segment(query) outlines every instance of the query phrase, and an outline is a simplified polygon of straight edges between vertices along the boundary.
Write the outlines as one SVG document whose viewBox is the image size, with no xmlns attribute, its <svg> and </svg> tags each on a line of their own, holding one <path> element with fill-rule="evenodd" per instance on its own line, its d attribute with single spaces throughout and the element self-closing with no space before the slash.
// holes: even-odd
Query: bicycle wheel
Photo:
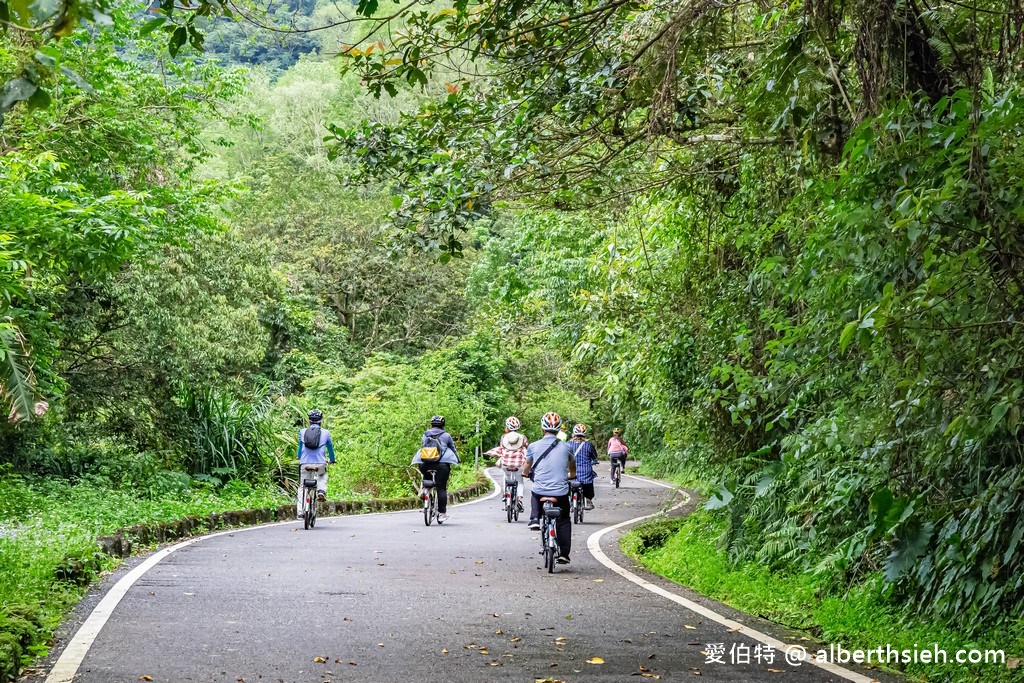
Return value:
<svg viewBox="0 0 1024 683">
<path fill-rule="evenodd" d="M 432 520 L 430 496 L 429 490 L 424 490 L 422 494 L 423 500 L 423 505 L 424 521 L 426 526 L 430 526 Z"/>
<path fill-rule="evenodd" d="M 516 515 L 516 507 L 517 507 L 514 494 L 513 495 L 512 487 L 506 487 L 505 493 L 507 520 L 508 523 L 512 523 L 514 518 Z"/>
<path fill-rule="evenodd" d="M 614 478 L 615 488 L 620 488 L 621 468 L 617 466 L 615 469 Z"/>
<path fill-rule="evenodd" d="M 303 513 L 304 529 L 308 530 L 311 525 L 310 494 L 309 489 L 305 489 L 303 498 L 304 502 Z"/>
<path fill-rule="evenodd" d="M 545 560 L 546 566 L 548 573 L 553 573 L 554 566 L 555 564 L 556 552 L 555 548 L 549 545 L 545 551 Z"/>
<path fill-rule="evenodd" d="M 430 516 L 432 520 L 436 521 L 438 516 L 437 507 L 437 492 L 436 488 L 432 488 L 429 494 L 429 498 Z"/>
<path fill-rule="evenodd" d="M 309 528 L 314 528 L 317 518 L 318 507 L 318 503 L 317 498 L 315 493 L 311 492 L 310 501 L 310 519 Z"/>
</svg>

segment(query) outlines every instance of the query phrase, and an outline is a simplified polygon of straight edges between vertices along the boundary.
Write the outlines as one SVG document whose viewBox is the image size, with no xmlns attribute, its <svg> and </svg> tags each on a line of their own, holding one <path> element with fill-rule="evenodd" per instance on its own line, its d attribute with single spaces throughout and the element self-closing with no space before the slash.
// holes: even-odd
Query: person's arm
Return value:
<svg viewBox="0 0 1024 683">
<path fill-rule="evenodd" d="M 332 439 L 329 435 L 326 442 L 326 448 L 330 463 L 333 464 L 336 462 L 335 452 L 334 452 Z"/>
<path fill-rule="evenodd" d="M 458 457 L 457 450 L 455 446 L 454 441 L 450 434 L 445 433 L 445 439 L 441 442 L 445 447 L 449 449 Z"/>
<path fill-rule="evenodd" d="M 570 454 L 568 461 L 568 476 L 570 480 L 577 479 L 576 463 L 575 458 Z"/>
<path fill-rule="evenodd" d="M 298 442 L 297 459 L 301 459 L 303 446 L 301 432 L 300 433 L 298 438 Z"/>
<path fill-rule="evenodd" d="M 526 454 L 523 469 L 523 477 L 528 479 L 532 469 L 533 461 L 533 457 L 528 449 Z"/>
</svg>

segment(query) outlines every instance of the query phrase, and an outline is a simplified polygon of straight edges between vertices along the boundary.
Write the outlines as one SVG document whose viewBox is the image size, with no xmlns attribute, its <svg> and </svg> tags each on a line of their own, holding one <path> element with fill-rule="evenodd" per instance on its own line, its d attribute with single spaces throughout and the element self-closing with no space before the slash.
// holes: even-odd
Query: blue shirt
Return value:
<svg viewBox="0 0 1024 683">
<path fill-rule="evenodd" d="M 568 472 L 569 462 L 572 457 L 572 451 L 567 444 L 557 439 L 556 434 L 546 433 L 542 439 L 530 444 L 527 450 L 526 459 L 531 465 L 531 470 L 533 482 L 532 492 L 539 495 L 548 496 L 560 496 L 569 494 L 569 485 Z M 538 463 L 533 465 L 550 448 L 550 452 Z"/>
<path fill-rule="evenodd" d="M 586 440 L 580 441 L 569 441 L 569 446 L 575 455 L 577 479 L 581 484 L 586 484 L 591 483 L 595 480 L 596 476 L 592 465 L 597 461 L 597 453 L 595 448 L 592 443 Z"/>
<path fill-rule="evenodd" d="M 453 464 L 459 464 L 459 460 L 453 439 L 444 429 L 435 427 L 427 430 L 423 435 L 421 442 L 421 446 L 425 446 L 435 447 L 440 443 L 442 452 L 442 456 L 438 462 Z M 412 464 L 418 464 L 422 463 L 418 450 L 413 459 Z"/>
<path fill-rule="evenodd" d="M 325 429 L 321 429 L 319 444 L 318 448 L 314 449 L 310 449 L 305 446 L 303 438 L 307 429 L 303 428 L 299 433 L 298 446 L 298 457 L 301 464 L 322 464 L 328 462 L 335 463 L 335 455 L 332 440 L 329 431 Z"/>
</svg>

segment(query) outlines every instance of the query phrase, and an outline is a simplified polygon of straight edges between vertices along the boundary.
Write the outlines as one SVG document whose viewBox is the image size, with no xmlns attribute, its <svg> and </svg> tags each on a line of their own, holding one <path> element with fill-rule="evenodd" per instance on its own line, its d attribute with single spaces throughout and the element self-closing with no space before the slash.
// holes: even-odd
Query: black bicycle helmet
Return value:
<svg viewBox="0 0 1024 683">
<path fill-rule="evenodd" d="M 310 423 L 318 423 L 322 422 L 323 418 L 323 413 L 317 409 L 312 409 L 308 414 L 308 418 Z"/>
<path fill-rule="evenodd" d="M 445 424 L 445 420 L 444 416 L 433 416 L 430 421 L 431 427 L 437 427 L 444 428 Z"/>
</svg>

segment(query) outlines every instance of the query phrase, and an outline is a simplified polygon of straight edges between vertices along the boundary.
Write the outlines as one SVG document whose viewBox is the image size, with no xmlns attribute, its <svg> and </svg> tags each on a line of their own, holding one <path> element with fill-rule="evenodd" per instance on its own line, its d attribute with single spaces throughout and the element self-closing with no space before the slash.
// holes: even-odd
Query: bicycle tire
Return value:
<svg viewBox="0 0 1024 683">
<path fill-rule="evenodd" d="M 310 528 L 310 507 L 308 495 L 308 491 L 304 495 L 304 504 L 303 513 L 304 529 L 307 530 Z"/>
<path fill-rule="evenodd" d="M 555 549 L 549 546 L 545 552 L 545 561 L 548 574 L 549 573 L 553 573 L 555 562 Z"/>
<path fill-rule="evenodd" d="M 424 521 L 425 525 L 429 527 L 432 522 L 430 496 L 429 491 L 424 499 L 424 505 L 423 509 L 424 515 Z"/>
<path fill-rule="evenodd" d="M 514 516 L 516 516 L 516 509 L 517 505 L 515 501 L 515 497 L 512 493 L 511 487 L 506 487 L 506 504 L 507 522 L 512 524 Z"/>
<path fill-rule="evenodd" d="M 317 499 L 315 495 L 312 495 L 310 503 L 310 528 L 314 528 L 317 519 L 318 505 Z"/>
<path fill-rule="evenodd" d="M 432 488 L 429 495 L 430 513 L 432 520 L 438 522 L 438 525 L 442 523 L 438 520 L 437 501 L 437 495 L 436 488 Z"/>
</svg>

